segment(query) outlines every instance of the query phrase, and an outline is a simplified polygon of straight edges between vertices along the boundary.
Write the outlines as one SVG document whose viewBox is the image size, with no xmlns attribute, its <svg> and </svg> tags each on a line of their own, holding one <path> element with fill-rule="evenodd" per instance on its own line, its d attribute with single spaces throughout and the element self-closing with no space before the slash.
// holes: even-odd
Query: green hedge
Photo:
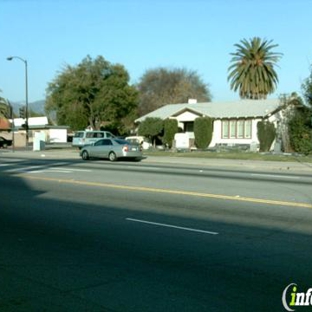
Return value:
<svg viewBox="0 0 312 312">
<path fill-rule="evenodd" d="M 163 143 L 169 147 L 170 149 L 172 146 L 175 134 L 178 132 L 178 123 L 176 119 L 166 119 L 164 122 L 164 130 Z"/>
<path fill-rule="evenodd" d="M 208 117 L 199 117 L 195 119 L 194 123 L 194 127 L 195 143 L 196 147 L 200 149 L 207 149 L 212 139 L 213 127 L 213 119 Z"/>
<path fill-rule="evenodd" d="M 301 111 L 296 111 L 290 119 L 288 124 L 289 128 L 289 133 L 290 143 L 294 151 L 308 155 L 312 150 L 312 129 L 311 124 L 312 120 L 311 111 L 308 109 L 304 109 Z"/>
<path fill-rule="evenodd" d="M 154 146 L 155 144 L 157 137 L 161 136 L 163 132 L 164 127 L 164 123 L 162 119 L 153 117 L 148 117 L 141 123 L 139 127 L 138 132 L 139 135 L 149 138 L 152 142 Z"/>
<path fill-rule="evenodd" d="M 264 121 L 259 121 L 257 124 L 257 130 L 258 130 L 257 134 L 260 144 L 260 152 L 265 152 L 270 151 L 271 146 L 276 136 L 276 129 L 273 123 L 272 123 L 267 120 L 262 120 Z"/>
</svg>

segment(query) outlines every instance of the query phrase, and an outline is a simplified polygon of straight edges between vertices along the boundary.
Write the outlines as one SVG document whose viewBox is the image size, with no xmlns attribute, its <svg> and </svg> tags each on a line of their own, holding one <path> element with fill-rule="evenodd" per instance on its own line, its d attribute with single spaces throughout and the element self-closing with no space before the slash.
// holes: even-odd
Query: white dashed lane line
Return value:
<svg viewBox="0 0 312 312">
<path fill-rule="evenodd" d="M 126 218 L 127 221 L 135 222 L 139 223 L 143 223 L 145 224 L 154 226 L 171 228 L 179 230 L 194 232 L 212 235 L 217 235 L 220 233 L 208 231 L 200 229 L 191 228 L 179 226 L 168 224 L 153 222 L 145 220 L 142 220 L 130 218 Z"/>
<path fill-rule="evenodd" d="M 67 174 L 77 172 L 91 172 L 92 170 L 83 169 L 79 169 L 62 167 L 51 167 L 47 168 L 43 166 L 22 166 L 24 167 L 13 168 L 5 170 L 5 172 L 12 173 L 36 173 L 34 174 L 43 173 L 63 173 Z"/>
</svg>

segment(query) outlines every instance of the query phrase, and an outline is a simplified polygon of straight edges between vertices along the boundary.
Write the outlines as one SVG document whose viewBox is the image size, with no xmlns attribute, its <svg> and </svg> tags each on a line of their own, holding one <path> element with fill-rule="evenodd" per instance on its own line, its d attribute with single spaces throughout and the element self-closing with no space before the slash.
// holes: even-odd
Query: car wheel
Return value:
<svg viewBox="0 0 312 312">
<path fill-rule="evenodd" d="M 3 148 L 7 148 L 8 146 L 5 142 L 2 146 Z"/>
<path fill-rule="evenodd" d="M 89 159 L 89 155 L 87 151 L 83 151 L 82 154 L 82 159 L 84 160 L 88 160 Z"/>
<path fill-rule="evenodd" d="M 114 152 L 110 152 L 109 155 L 109 160 L 112 161 L 112 162 L 117 160 L 117 157 L 115 153 Z"/>
</svg>

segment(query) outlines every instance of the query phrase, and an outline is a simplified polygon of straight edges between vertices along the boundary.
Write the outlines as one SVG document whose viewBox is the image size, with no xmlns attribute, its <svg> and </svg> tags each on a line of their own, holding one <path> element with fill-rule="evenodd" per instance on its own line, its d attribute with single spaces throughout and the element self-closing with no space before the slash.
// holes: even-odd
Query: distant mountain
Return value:
<svg viewBox="0 0 312 312">
<path fill-rule="evenodd" d="M 29 111 L 31 111 L 37 114 L 45 115 L 44 108 L 45 104 L 45 100 L 39 100 L 41 101 L 30 102 L 28 103 L 28 107 Z M 11 104 L 13 108 L 14 114 L 18 116 L 19 114 L 19 109 L 24 106 L 25 106 L 25 102 L 11 102 Z"/>
<path fill-rule="evenodd" d="M 38 113 L 45 114 L 44 108 L 45 104 L 45 100 L 39 100 L 41 101 L 37 101 L 30 103 L 29 104 L 29 108 L 30 110 L 35 112 Z"/>
</svg>

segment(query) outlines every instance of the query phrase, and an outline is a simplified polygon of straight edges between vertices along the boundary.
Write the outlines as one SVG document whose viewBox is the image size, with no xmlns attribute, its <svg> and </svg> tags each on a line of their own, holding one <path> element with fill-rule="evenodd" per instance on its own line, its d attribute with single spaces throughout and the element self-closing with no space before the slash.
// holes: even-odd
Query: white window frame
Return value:
<svg viewBox="0 0 312 312">
<path fill-rule="evenodd" d="M 222 134 L 221 132 L 222 139 L 251 139 L 252 137 L 252 119 L 230 119 L 226 120 L 222 120 Z"/>
</svg>

